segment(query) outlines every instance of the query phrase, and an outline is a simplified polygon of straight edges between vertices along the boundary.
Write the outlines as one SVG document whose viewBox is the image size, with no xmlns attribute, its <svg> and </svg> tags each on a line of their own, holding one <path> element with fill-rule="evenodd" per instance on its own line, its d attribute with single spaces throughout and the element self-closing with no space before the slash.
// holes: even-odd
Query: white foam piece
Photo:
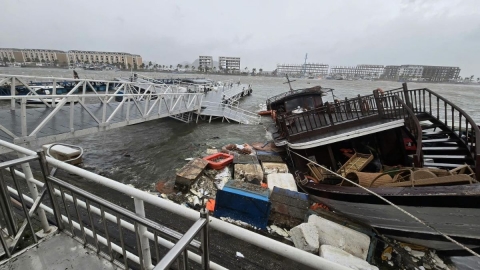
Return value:
<svg viewBox="0 0 480 270">
<path fill-rule="evenodd" d="M 268 187 L 272 192 L 275 185 L 276 186 L 280 188 L 286 189 L 294 191 L 298 191 L 293 175 L 289 173 L 272 173 L 267 175 L 267 181 Z"/>
<path fill-rule="evenodd" d="M 295 247 L 302 250 L 316 254 L 318 253 L 319 247 L 318 233 L 315 225 L 307 223 L 303 223 L 291 229 L 289 233 L 291 238 L 294 243 Z"/>
<path fill-rule="evenodd" d="M 315 225 L 317 229 L 319 237 L 319 241 L 320 245 L 328 245 L 336 247 L 353 255 L 361 259 L 366 260 L 368 253 L 370 242 L 370 237 L 365 234 L 359 232 L 326 219 L 315 215 L 310 215 L 308 219 L 308 223 Z"/>
<path fill-rule="evenodd" d="M 367 262 L 340 249 L 336 247 L 328 245 L 321 245 L 319 251 L 320 249 L 319 255 L 323 258 L 328 260 L 353 269 L 358 270 L 378 270 L 378 267 L 371 265 Z"/>
</svg>

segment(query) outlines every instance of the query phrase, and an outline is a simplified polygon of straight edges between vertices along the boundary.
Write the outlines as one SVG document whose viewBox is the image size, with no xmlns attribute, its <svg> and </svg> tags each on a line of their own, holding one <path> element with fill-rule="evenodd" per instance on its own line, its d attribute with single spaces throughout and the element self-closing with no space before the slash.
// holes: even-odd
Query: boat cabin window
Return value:
<svg viewBox="0 0 480 270">
<path fill-rule="evenodd" d="M 285 107 L 287 112 L 294 110 L 300 107 L 301 108 L 306 110 L 310 110 L 315 108 L 319 106 L 321 106 L 322 102 L 321 101 L 321 97 L 316 98 L 309 96 L 311 97 L 302 97 L 295 99 L 290 100 L 285 102 Z"/>
</svg>

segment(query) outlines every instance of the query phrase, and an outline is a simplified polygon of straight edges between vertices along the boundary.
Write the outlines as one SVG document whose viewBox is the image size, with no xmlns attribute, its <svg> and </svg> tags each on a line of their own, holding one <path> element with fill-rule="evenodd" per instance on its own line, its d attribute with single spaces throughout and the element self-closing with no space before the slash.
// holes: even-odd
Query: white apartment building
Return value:
<svg viewBox="0 0 480 270">
<path fill-rule="evenodd" d="M 68 55 L 69 63 L 92 63 L 117 64 L 124 64 L 126 68 L 130 65 L 133 68 L 136 64 L 139 68 L 142 63 L 142 57 L 139 55 L 133 55 L 128 53 L 118 52 L 109 52 L 89 51 L 71 50 L 67 53 Z"/>
<path fill-rule="evenodd" d="M 213 57 L 211 56 L 199 56 L 199 66 L 203 67 L 207 67 L 211 69 L 213 68 Z"/>
<path fill-rule="evenodd" d="M 240 71 L 240 57 L 221 57 L 223 56 L 219 57 L 219 69 L 224 69 L 228 71 Z"/>
</svg>

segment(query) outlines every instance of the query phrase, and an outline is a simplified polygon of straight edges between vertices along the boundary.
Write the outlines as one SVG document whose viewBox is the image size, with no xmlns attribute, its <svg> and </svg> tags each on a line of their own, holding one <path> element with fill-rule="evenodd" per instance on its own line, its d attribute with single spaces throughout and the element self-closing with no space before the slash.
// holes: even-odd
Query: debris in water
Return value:
<svg viewBox="0 0 480 270">
<path fill-rule="evenodd" d="M 244 258 L 244 255 L 241 253 L 237 251 L 236 253 L 236 257 L 243 258 Z"/>
</svg>

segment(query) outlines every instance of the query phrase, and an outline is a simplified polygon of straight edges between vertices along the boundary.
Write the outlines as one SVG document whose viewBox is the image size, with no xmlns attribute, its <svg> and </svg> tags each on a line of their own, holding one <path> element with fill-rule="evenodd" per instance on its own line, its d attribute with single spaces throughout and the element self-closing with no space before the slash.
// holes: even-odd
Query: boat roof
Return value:
<svg viewBox="0 0 480 270">
<path fill-rule="evenodd" d="M 323 88 L 320 86 L 315 86 L 315 87 L 300 89 L 285 92 L 267 99 L 267 106 L 273 103 L 275 103 L 282 100 L 288 99 L 299 96 L 306 95 L 325 95 L 327 91 L 334 90 L 330 88 Z"/>
</svg>

